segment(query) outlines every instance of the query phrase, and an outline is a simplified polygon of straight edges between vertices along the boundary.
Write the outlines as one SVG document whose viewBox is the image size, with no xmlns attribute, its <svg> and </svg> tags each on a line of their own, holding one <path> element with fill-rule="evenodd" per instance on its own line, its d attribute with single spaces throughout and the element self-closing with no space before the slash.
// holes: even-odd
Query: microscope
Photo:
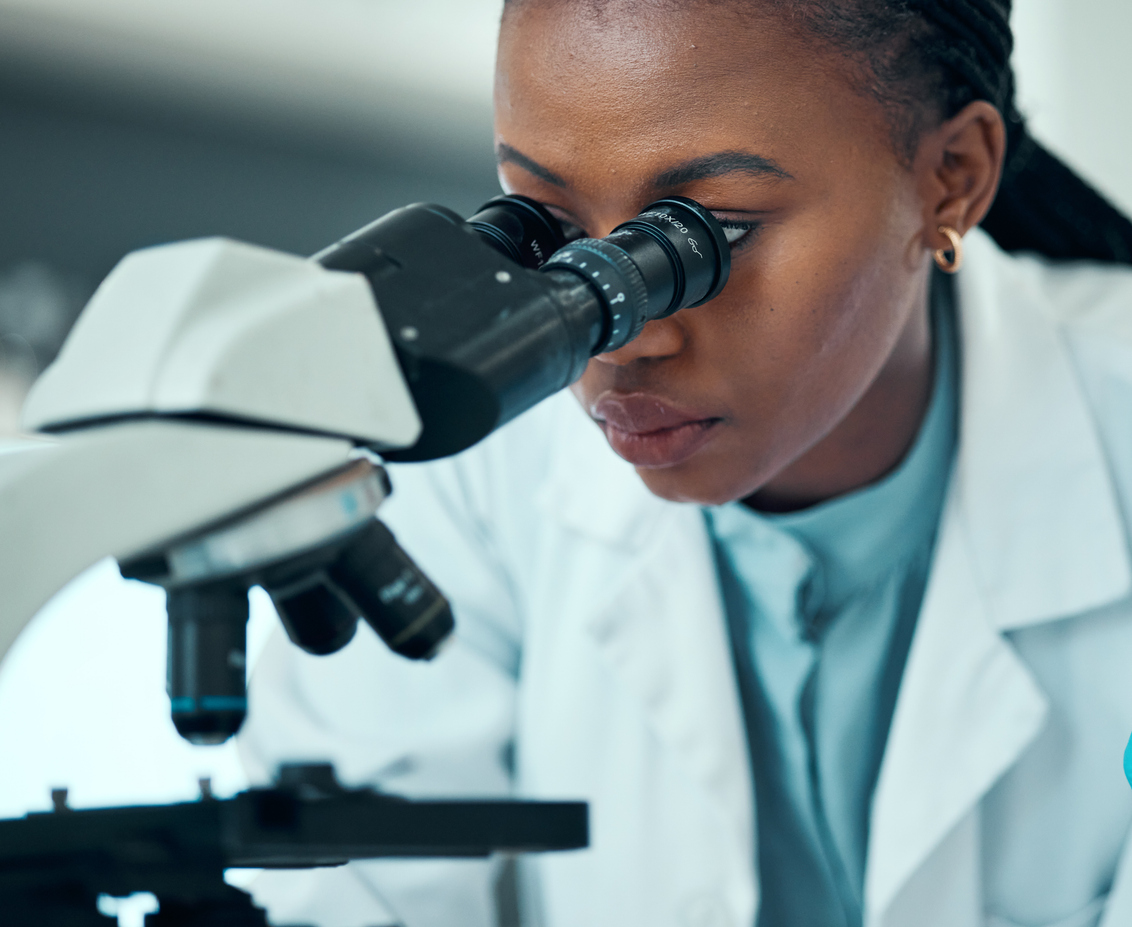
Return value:
<svg viewBox="0 0 1132 927">
<path fill-rule="evenodd" d="M 726 234 L 707 210 L 685 197 L 662 198 L 600 240 L 580 237 L 533 200 L 508 194 L 493 199 L 468 221 L 440 206 L 419 204 L 396 210 L 308 259 L 227 240 L 208 239 L 155 247 L 127 255 L 98 288 L 56 360 L 35 385 L 24 408 L 25 437 L 0 445 L 0 660 L 40 607 L 70 579 L 105 556 L 115 557 L 123 575 L 165 588 L 168 614 L 167 684 L 173 723 L 194 744 L 219 744 L 238 731 L 246 712 L 245 634 L 250 587 L 266 589 L 293 644 L 314 655 L 344 648 L 364 619 L 393 651 L 409 659 L 431 659 L 455 625 L 449 604 L 376 516 L 392 488 L 382 461 L 426 461 L 458 453 L 579 377 L 591 356 L 627 345 L 647 322 L 715 298 L 727 281 L 730 264 Z M 586 845 L 585 805 L 553 802 L 417 803 L 340 787 L 328 767 L 284 768 L 274 789 L 249 791 L 205 810 L 141 809 L 72 812 L 0 822 L 0 898 L 55 899 L 64 870 L 74 893 L 94 892 L 99 879 L 137 891 L 145 879 L 169 886 L 149 924 L 265 923 L 216 883 L 225 865 L 330 865 L 359 857 L 562 849 Z M 178 874 L 204 873 L 188 887 L 158 872 L 144 851 L 130 863 L 107 849 L 110 838 L 122 846 L 184 846 Z M 214 895 L 245 918 L 220 921 L 191 914 Z"/>
</svg>

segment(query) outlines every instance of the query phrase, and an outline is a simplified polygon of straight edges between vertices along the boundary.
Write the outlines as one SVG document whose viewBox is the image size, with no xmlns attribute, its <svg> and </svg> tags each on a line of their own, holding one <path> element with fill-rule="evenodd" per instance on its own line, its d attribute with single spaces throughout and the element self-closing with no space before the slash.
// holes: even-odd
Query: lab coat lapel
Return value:
<svg viewBox="0 0 1132 927">
<path fill-rule="evenodd" d="M 1040 730 L 1047 710 L 1045 698 L 1013 650 L 992 626 L 975 575 L 960 516 L 953 503 L 944 515 L 934 565 L 900 691 L 872 807 L 865 894 L 867 927 L 927 927 L 934 924 L 931 908 L 913 904 L 915 921 L 886 917 L 902 889 L 967 816 L 994 782 L 1013 764 Z M 954 895 L 958 884 L 977 890 L 978 853 L 944 854 L 934 881 L 949 888 L 948 927 L 975 927 L 978 897 L 970 897 L 972 920 L 955 921 L 955 912 L 965 907 Z M 923 887 L 925 902 L 932 899 L 931 885 Z"/>
<path fill-rule="evenodd" d="M 977 806 L 982 797 L 1019 758 L 1041 730 L 1048 709 L 1046 698 L 1002 631 L 1079 613 L 1125 595 L 1129 586 L 1128 558 L 1117 502 L 1081 388 L 1037 282 L 1017 270 L 981 232 L 969 236 L 969 262 L 959 279 L 963 359 L 961 427 L 957 460 L 939 532 L 933 568 L 901 686 L 873 803 L 865 894 L 867 927 L 928 927 L 946 908 L 949 927 L 981 925 L 978 869 Z"/>
<path fill-rule="evenodd" d="M 650 494 L 632 467 L 611 453 L 599 431 L 580 414 L 566 421 L 556 438 L 554 464 L 540 502 L 546 510 L 590 543 L 603 545 L 619 565 L 620 582 L 595 592 L 586 624 L 608 665 L 640 704 L 659 739 L 676 753 L 691 777 L 715 802 L 729 844 L 735 847 L 735 864 L 754 887 L 752 786 L 744 729 L 712 549 L 700 507 L 666 502 Z M 755 898 L 746 901 L 753 919 Z"/>
</svg>

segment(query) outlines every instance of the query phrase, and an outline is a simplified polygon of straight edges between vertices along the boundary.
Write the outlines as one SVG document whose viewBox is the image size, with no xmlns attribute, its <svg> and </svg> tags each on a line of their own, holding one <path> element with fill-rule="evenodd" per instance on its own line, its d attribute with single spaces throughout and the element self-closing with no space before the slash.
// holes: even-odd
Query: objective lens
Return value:
<svg viewBox="0 0 1132 927">
<path fill-rule="evenodd" d="M 219 583 L 170 590 L 167 595 L 168 632 L 167 683 L 173 722 L 180 735 L 195 744 L 210 745 L 222 743 L 239 730 L 246 713 L 246 625 L 249 615 L 247 592 L 243 586 L 231 583 Z"/>
<path fill-rule="evenodd" d="M 559 221 L 538 202 L 526 197 L 512 194 L 494 197 L 466 222 L 490 245 L 524 267 L 537 270 L 557 251 L 567 243 L 568 239 Z"/>
<path fill-rule="evenodd" d="M 394 536 L 384 524 L 374 519 L 356 535 L 327 571 L 331 579 L 351 601 L 357 610 L 393 651 L 412 659 L 431 659 L 454 628 L 454 620 L 447 600 L 398 544 Z"/>
<path fill-rule="evenodd" d="M 541 268 L 547 272 L 567 271 L 586 280 L 602 300 L 606 311 L 607 326 L 592 353 L 612 351 L 634 339 L 648 321 L 663 318 L 682 308 L 703 304 L 718 295 L 729 277 L 731 252 L 723 230 L 710 212 L 691 199 L 669 196 L 650 205 L 637 217 L 619 226 L 605 239 L 579 239 L 561 249 Z"/>
<path fill-rule="evenodd" d="M 354 637 L 358 621 L 357 614 L 332 586 L 325 575 L 320 571 L 289 587 L 266 586 L 281 622 L 291 641 L 305 651 L 315 655 L 328 655 L 345 647 Z"/>
</svg>

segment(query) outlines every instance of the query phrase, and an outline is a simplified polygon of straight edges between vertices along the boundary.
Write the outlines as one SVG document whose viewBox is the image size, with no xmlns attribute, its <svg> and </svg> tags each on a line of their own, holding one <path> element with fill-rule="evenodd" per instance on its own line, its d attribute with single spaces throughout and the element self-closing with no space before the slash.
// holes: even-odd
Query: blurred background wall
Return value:
<svg viewBox="0 0 1132 927">
<path fill-rule="evenodd" d="M 23 389 L 52 357 L 84 300 L 123 253 L 147 244 L 217 233 L 307 254 L 396 206 L 421 199 L 441 202 L 467 214 L 496 191 L 490 123 L 491 74 L 499 0 L 0 0 L 0 434 L 12 430 Z M 0 817 L 48 805 L 48 785 L 70 785 L 76 804 L 166 800 L 192 793 L 197 775 L 212 775 L 222 793 L 242 781 L 231 750 L 191 749 L 173 733 L 163 692 L 164 615 L 160 591 L 121 581 L 111 563 L 103 563 L 59 595 L 25 634 L 0 672 Z M 1132 108 L 1125 97 L 1132 82 L 1132 3 L 1127 0 L 1015 0 L 1022 107 L 1033 116 L 1035 132 L 1127 210 L 1132 211 Z M 263 596 L 253 600 L 253 650 L 275 621 Z"/>
</svg>

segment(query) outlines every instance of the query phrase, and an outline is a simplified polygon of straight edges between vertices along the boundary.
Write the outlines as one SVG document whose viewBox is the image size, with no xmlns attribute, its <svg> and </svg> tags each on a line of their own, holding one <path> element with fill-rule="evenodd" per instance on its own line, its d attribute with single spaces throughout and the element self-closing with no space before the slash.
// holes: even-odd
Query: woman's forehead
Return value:
<svg viewBox="0 0 1132 927">
<path fill-rule="evenodd" d="M 666 7 L 655 15 L 615 15 L 613 10 L 600 18 L 586 14 L 586 3 L 540 1 L 529 3 L 504 18 L 500 36 L 498 75 L 504 92 L 562 90 L 568 86 L 572 91 L 602 90 L 591 102 L 596 108 L 613 105 L 616 97 L 635 96 L 640 106 L 654 106 L 672 95 L 683 98 L 696 95 L 698 87 L 732 77 L 756 80 L 771 76 L 786 59 L 781 53 L 785 45 L 801 44 L 775 20 L 727 17 L 712 6 L 693 16 L 692 11 Z"/>
<path fill-rule="evenodd" d="M 713 5 L 696 5 L 697 16 L 674 10 L 661 15 L 596 19 L 579 11 L 587 5 L 536 1 L 505 17 L 500 42 L 496 89 L 496 121 L 499 140 L 553 172 L 594 159 L 632 161 L 639 175 L 664 172 L 679 163 L 720 152 L 742 151 L 774 163 L 788 171 L 819 155 L 821 148 L 874 128 L 882 144 L 888 144 L 881 108 L 854 90 L 837 55 L 820 52 L 772 21 L 710 15 Z"/>
</svg>

